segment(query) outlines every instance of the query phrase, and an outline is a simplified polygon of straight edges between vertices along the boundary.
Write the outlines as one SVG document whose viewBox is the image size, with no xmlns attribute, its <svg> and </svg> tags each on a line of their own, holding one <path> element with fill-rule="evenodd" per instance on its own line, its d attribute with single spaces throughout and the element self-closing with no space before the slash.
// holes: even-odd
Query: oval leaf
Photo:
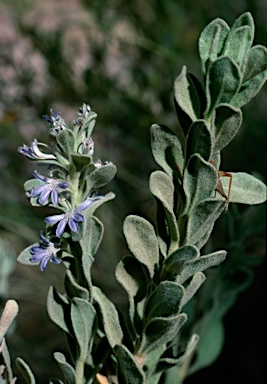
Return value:
<svg viewBox="0 0 267 384">
<path fill-rule="evenodd" d="M 119 320 L 118 313 L 114 305 L 104 294 L 99 287 L 93 287 L 93 296 L 95 300 L 99 305 L 102 316 L 103 324 L 107 338 L 111 347 L 114 348 L 116 344 L 121 344 L 123 336 L 122 329 L 121 329 Z"/>
<path fill-rule="evenodd" d="M 152 224 L 143 218 L 135 215 L 131 215 L 125 218 L 123 229 L 129 248 L 136 258 L 149 268 L 148 269 L 151 277 L 153 277 L 155 265 L 158 263 L 159 257 L 158 243 L 156 235 Z"/>
<path fill-rule="evenodd" d="M 197 153 L 201 156 L 204 160 L 209 161 L 211 157 L 212 151 L 212 139 L 210 131 L 205 121 L 203 120 L 196 120 L 191 126 L 188 132 L 186 143 L 186 165 L 189 160 L 191 156 Z"/>
<path fill-rule="evenodd" d="M 184 158 L 182 146 L 175 133 L 167 127 L 162 125 L 153 124 L 151 127 L 151 141 L 152 153 L 157 164 L 172 178 L 175 176 L 180 177 L 182 176 L 183 169 L 184 163 Z"/>
<path fill-rule="evenodd" d="M 236 134 L 240 127 L 242 122 L 242 113 L 240 109 L 235 108 L 228 104 L 221 104 L 216 108 L 215 113 L 214 129 L 215 139 L 213 151 L 215 152 L 220 151 L 226 146 L 227 146 Z"/>
<path fill-rule="evenodd" d="M 90 350 L 92 343 L 91 339 L 94 331 L 94 325 L 96 316 L 96 312 L 93 306 L 87 301 L 83 299 L 78 298 L 74 298 L 71 304 L 71 317 L 73 329 L 78 343 L 80 348 L 80 358 L 84 360 L 86 359 L 87 355 Z"/>
<path fill-rule="evenodd" d="M 118 379 L 120 383 L 131 384 L 145 384 L 145 374 L 138 365 L 133 356 L 127 348 L 123 345 L 116 345 L 114 349 L 117 358 L 118 364 Z"/>
<path fill-rule="evenodd" d="M 249 205 L 258 204 L 262 203 L 266 201 L 266 187 L 264 183 L 258 179 L 253 176 L 246 173 L 235 173 L 231 173 L 232 177 L 232 183 L 230 193 L 230 202 L 236 203 L 249 204 Z M 229 185 L 229 177 L 221 177 L 222 184 L 225 191 L 228 191 Z M 218 193 L 216 196 L 216 200 L 224 200 Z"/>
<path fill-rule="evenodd" d="M 207 25 L 200 35 L 199 42 L 199 51 L 202 64 L 203 73 L 206 74 L 208 66 L 210 61 L 214 61 L 221 53 L 227 36 L 230 29 L 226 22 L 224 20 L 217 18 Z"/>
<path fill-rule="evenodd" d="M 209 116 L 213 109 L 217 107 L 219 104 L 226 103 L 230 103 L 239 90 L 241 83 L 241 74 L 238 66 L 233 60 L 226 56 L 222 56 L 216 60 L 210 65 L 207 76 L 207 90 L 206 88 L 208 104 L 205 114 Z"/>
</svg>

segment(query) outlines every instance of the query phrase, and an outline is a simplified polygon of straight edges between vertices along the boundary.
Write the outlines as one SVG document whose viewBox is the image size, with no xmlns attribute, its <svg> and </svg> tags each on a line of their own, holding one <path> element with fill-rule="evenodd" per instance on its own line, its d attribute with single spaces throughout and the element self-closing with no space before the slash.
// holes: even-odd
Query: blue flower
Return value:
<svg viewBox="0 0 267 384">
<path fill-rule="evenodd" d="M 89 117 L 91 110 L 90 106 L 87 104 L 83 103 L 82 107 L 79 108 L 79 110 L 78 115 L 79 115 L 78 119 L 74 120 L 73 123 L 76 124 L 81 124 Z"/>
<path fill-rule="evenodd" d="M 30 260 L 31 262 L 36 263 L 40 262 L 40 270 L 45 271 L 49 262 L 51 261 L 56 264 L 62 263 L 61 262 L 61 260 L 56 257 L 56 253 L 61 249 L 55 247 L 53 243 L 47 240 L 44 236 L 40 234 L 40 245 L 38 246 L 32 246 L 30 250 L 30 252 L 32 256 Z"/>
<path fill-rule="evenodd" d="M 52 109 L 50 111 L 50 116 L 46 115 L 43 115 L 43 117 L 46 121 L 50 123 L 50 129 L 51 129 L 50 133 L 54 136 L 55 136 L 63 130 L 67 128 L 65 122 L 61 116 L 60 113 L 54 113 Z"/>
<path fill-rule="evenodd" d="M 64 232 L 65 229 L 67 224 L 68 224 L 71 231 L 76 232 L 78 231 L 78 223 L 84 221 L 84 217 L 80 212 L 84 211 L 85 210 L 92 205 L 94 201 L 103 198 L 103 196 L 97 196 L 92 198 L 88 198 L 74 209 L 64 214 L 55 215 L 45 218 L 44 220 L 47 224 L 52 225 L 56 224 L 58 223 L 56 231 L 56 235 L 57 237 L 61 237 Z"/>
<path fill-rule="evenodd" d="M 31 190 L 29 194 L 30 197 L 36 197 L 39 195 L 38 201 L 41 205 L 45 205 L 48 201 L 49 196 L 51 196 L 51 198 L 53 205 L 57 206 L 58 204 L 58 189 L 62 189 L 63 190 L 67 188 L 68 188 L 69 183 L 60 179 L 46 178 L 48 177 L 43 176 L 36 171 L 35 170 L 33 174 L 36 179 L 37 179 L 44 183 L 44 184 L 41 185 Z"/>
<path fill-rule="evenodd" d="M 24 144 L 23 147 L 19 147 L 18 150 L 20 153 L 24 155 L 33 160 L 56 160 L 56 157 L 52 154 L 48 154 L 41 152 L 39 148 L 38 149 L 38 145 L 47 146 L 46 144 L 40 143 L 35 139 L 34 139 L 30 147 Z"/>
</svg>

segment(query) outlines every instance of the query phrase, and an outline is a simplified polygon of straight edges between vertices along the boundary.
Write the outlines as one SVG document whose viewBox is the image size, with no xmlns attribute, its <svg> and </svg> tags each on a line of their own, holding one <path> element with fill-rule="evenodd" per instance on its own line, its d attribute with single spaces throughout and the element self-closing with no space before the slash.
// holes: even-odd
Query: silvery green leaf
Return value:
<svg viewBox="0 0 267 384">
<path fill-rule="evenodd" d="M 0 324 L 0 344 L 8 329 L 16 316 L 17 316 L 19 309 L 17 302 L 14 300 L 8 300 L 5 305 L 4 309 L 1 311 Z"/>
<path fill-rule="evenodd" d="M 87 289 L 77 283 L 77 282 L 70 270 L 68 270 L 66 271 L 65 284 L 65 289 L 68 297 L 71 298 L 77 297 L 83 299 L 88 300 L 89 298 L 89 293 Z"/>
<path fill-rule="evenodd" d="M 211 133 L 205 121 L 203 120 L 196 120 L 190 127 L 186 140 L 186 154 L 185 159 L 186 157 L 185 165 L 188 162 L 191 156 L 197 153 L 205 160 L 208 161 L 210 160 L 212 152 L 212 138 Z"/>
<path fill-rule="evenodd" d="M 32 245 L 23 250 L 19 255 L 17 259 L 17 261 L 23 264 L 31 266 L 35 266 L 39 264 L 36 263 L 32 263 L 30 260 L 32 256 L 31 252 L 30 254 L 30 249 L 35 246 L 39 246 L 39 243 L 36 243 Z"/>
<path fill-rule="evenodd" d="M 83 252 L 82 257 L 82 261 L 81 259 L 82 265 L 83 273 L 87 282 L 90 293 L 90 298 L 92 295 L 92 287 L 91 272 L 91 268 L 94 261 L 94 259 L 89 253 Z"/>
<path fill-rule="evenodd" d="M 182 146 L 175 133 L 167 127 L 162 125 L 153 124 L 151 127 L 151 141 L 152 153 L 157 164 L 172 178 L 180 178 L 182 175 L 184 164 L 184 158 Z"/>
<path fill-rule="evenodd" d="M 181 306 L 181 308 L 192 298 L 203 283 L 204 282 L 206 278 L 203 272 L 196 272 L 190 282 L 186 287 L 184 291 L 184 295 L 182 299 L 180 304 Z"/>
<path fill-rule="evenodd" d="M 220 264 L 225 258 L 227 253 L 226 251 L 218 251 L 204 256 L 200 256 L 185 263 L 183 266 L 181 273 L 177 276 L 176 281 L 178 284 L 182 284 L 190 277 L 194 275 L 198 272 L 201 272 L 205 270 L 210 267 Z"/>
<path fill-rule="evenodd" d="M 97 217 L 93 216 L 89 216 L 85 221 L 83 226 L 83 230 L 82 237 L 80 241 L 80 244 L 83 252 L 92 256 L 94 256 L 96 253 L 101 242 L 103 235 L 104 231 L 104 227 L 102 223 Z"/>
<path fill-rule="evenodd" d="M 178 315 L 180 308 L 180 302 L 182 299 L 184 292 L 183 287 L 179 285 L 174 282 L 168 281 L 162 281 L 149 297 L 145 305 L 144 312 L 144 316 L 146 323 L 152 318 L 161 317 L 169 317 Z"/>
<path fill-rule="evenodd" d="M 199 42 L 199 51 L 202 64 L 202 69 L 204 74 L 206 73 L 209 65 L 210 61 L 214 61 L 218 56 L 220 56 L 223 49 L 226 38 L 230 29 L 226 22 L 224 20 L 217 18 L 207 25 L 200 35 Z"/>
<path fill-rule="evenodd" d="M 60 133 L 56 135 L 56 139 L 58 144 L 63 151 L 63 153 L 64 151 L 69 158 L 71 154 L 77 152 L 77 150 L 75 150 L 75 139 L 73 133 L 70 129 L 65 129 L 60 132 Z"/>
<path fill-rule="evenodd" d="M 210 64 L 207 76 L 206 88 L 207 98 L 207 108 L 205 112 L 205 116 L 209 117 L 214 108 L 216 108 L 219 104 L 230 103 L 236 95 L 241 85 L 241 75 L 240 70 L 236 63 L 230 58 L 226 56 L 222 56 L 217 59 Z"/>
<path fill-rule="evenodd" d="M 179 241 L 179 234 L 176 217 L 173 211 L 174 207 L 174 186 L 172 181 L 170 177 L 165 173 L 161 171 L 155 171 L 150 175 L 149 186 L 152 193 L 163 205 L 170 235 L 170 244 L 169 246 L 170 250 L 177 248 Z M 162 221 L 162 217 L 159 219 Z"/>
<path fill-rule="evenodd" d="M 16 361 L 16 365 L 25 380 L 27 384 L 35 384 L 35 378 L 29 366 L 23 359 L 19 358 L 17 358 Z"/>
<path fill-rule="evenodd" d="M 179 357 L 168 356 L 165 352 L 161 358 L 160 358 L 158 363 L 157 366 L 156 371 L 164 371 L 174 366 L 179 366 L 183 364 L 192 354 L 194 352 L 199 341 L 199 337 L 197 334 L 193 334 L 190 338 L 182 355 L 180 354 L 179 353 Z M 172 352 L 169 350 L 165 351 L 168 352 Z"/>
<path fill-rule="evenodd" d="M 231 173 L 232 177 L 232 183 L 230 193 L 230 199 L 229 197 L 230 202 L 236 203 L 249 204 L 249 205 L 258 204 L 262 203 L 266 201 L 266 187 L 264 183 L 250 174 L 239 172 L 241 173 Z M 221 177 L 222 184 L 225 191 L 228 191 L 229 185 L 229 177 Z M 218 194 L 216 194 L 216 200 L 223 200 L 223 198 Z"/>
<path fill-rule="evenodd" d="M 121 284 L 128 294 L 130 307 L 129 310 L 130 318 L 133 323 L 135 307 L 134 301 L 139 302 L 144 299 L 147 293 L 148 286 L 149 280 L 149 274 L 147 268 L 139 260 L 132 256 L 126 256 L 118 263 L 115 274 L 117 281 Z"/>
<path fill-rule="evenodd" d="M 214 132 L 215 138 L 213 152 L 220 151 L 226 146 L 227 146 L 236 134 L 240 127 L 242 122 L 242 113 L 240 109 L 234 107 L 229 104 L 220 104 L 215 110 L 214 128 Z"/>
<path fill-rule="evenodd" d="M 244 60 L 245 60 L 247 53 L 250 48 L 253 41 L 254 36 L 253 32 L 250 27 L 245 25 L 233 30 L 231 29 L 225 44 L 225 48 L 223 54 L 226 56 L 228 56 L 238 64 L 242 70 Z"/>
<path fill-rule="evenodd" d="M 121 344 L 123 336 L 123 333 L 120 324 L 119 320 L 118 313 L 114 305 L 103 293 L 100 288 L 93 286 L 93 296 L 98 305 L 99 305 L 106 336 L 108 340 L 111 347 L 114 348 L 116 344 Z"/>
<path fill-rule="evenodd" d="M 96 312 L 93 306 L 87 301 L 83 299 L 79 298 L 74 298 L 71 303 L 71 318 L 72 324 L 76 339 L 79 345 L 80 349 L 80 358 L 84 360 L 86 359 L 87 355 L 90 351 L 92 344 L 92 336 L 94 332 L 95 324 Z"/>
<path fill-rule="evenodd" d="M 174 92 L 176 101 L 179 107 L 185 112 L 192 122 L 196 120 L 199 116 L 197 115 L 196 106 L 194 102 L 198 97 L 195 89 L 192 84 L 189 80 L 187 76 L 187 69 L 184 65 L 180 74 L 176 79 L 174 83 Z"/>
<path fill-rule="evenodd" d="M 199 257 L 200 253 L 198 248 L 193 245 L 186 245 L 179 248 L 172 253 L 164 262 L 163 269 L 164 273 L 179 274 L 181 273 L 183 266 L 186 262 L 196 258 Z"/>
<path fill-rule="evenodd" d="M 75 166 L 76 170 L 77 170 L 80 172 L 85 168 L 83 167 L 90 165 L 92 160 L 90 156 L 77 153 L 72 153 L 71 156 L 71 158 Z"/>
<path fill-rule="evenodd" d="M 98 200 L 94 201 L 92 205 L 83 212 L 83 216 L 86 218 L 88 218 L 93 215 L 97 208 L 99 207 L 106 202 L 111 200 L 115 198 L 115 194 L 112 192 L 110 192 L 105 195 L 105 196 Z"/>
<path fill-rule="evenodd" d="M 237 107 L 241 107 L 250 101 L 259 91 L 262 87 L 266 81 L 267 77 L 267 48 L 262 46 L 258 45 L 253 47 L 252 47 L 248 54 L 247 60 L 244 72 L 242 84 L 238 93 L 232 101 L 232 105 Z"/>
<path fill-rule="evenodd" d="M 60 367 L 63 373 L 65 381 L 65 384 L 76 384 L 76 376 L 74 368 L 67 362 L 65 356 L 60 352 L 55 352 L 54 355 L 55 360 L 56 360 Z"/>
<path fill-rule="evenodd" d="M 117 171 L 116 166 L 112 163 L 108 163 L 102 165 L 98 167 L 92 172 L 87 176 L 87 188 L 89 192 L 92 189 L 97 189 L 105 185 L 111 181 L 114 177 Z"/>
<path fill-rule="evenodd" d="M 145 384 L 145 374 L 129 350 L 123 345 L 117 345 L 113 348 L 117 358 L 118 369 L 117 372 L 119 383 L 132 384 Z"/>
<path fill-rule="evenodd" d="M 188 244 L 195 244 L 204 237 L 209 230 L 214 224 L 214 223 L 225 209 L 225 201 L 218 201 L 214 199 L 208 199 L 201 202 L 196 206 L 192 210 L 189 217 L 187 225 L 186 242 Z"/>
<path fill-rule="evenodd" d="M 123 229 L 126 240 L 129 248 L 136 258 L 147 267 L 152 278 L 154 274 L 154 269 L 159 260 L 159 252 L 157 238 L 152 224 L 143 218 L 138 216 L 133 215 L 129 215 L 124 222 Z"/>
<path fill-rule="evenodd" d="M 64 296 L 58 293 L 54 287 L 50 287 L 48 294 L 47 301 L 47 308 L 48 314 L 51 320 L 62 329 L 66 332 L 69 333 L 69 329 L 66 320 L 69 316 L 70 308 L 68 301 Z"/>
<path fill-rule="evenodd" d="M 186 204 L 184 212 L 188 212 L 189 208 L 191 210 L 202 201 L 211 197 L 214 193 L 216 187 L 217 181 L 217 172 L 215 168 L 211 163 L 206 161 L 198 154 L 193 154 L 189 160 L 184 172 L 183 185 L 184 190 L 186 197 Z"/>
<path fill-rule="evenodd" d="M 267 63 L 267 48 L 261 45 L 255 45 L 249 51 L 246 63 L 242 81 L 244 83 L 248 82 L 247 81 L 252 79 L 263 72 L 265 72 L 265 77 L 266 75 Z"/>
<path fill-rule="evenodd" d="M 160 317 L 154 318 L 150 320 L 146 327 L 144 331 L 143 337 L 139 353 L 149 353 L 154 350 L 158 348 L 162 345 L 165 345 L 175 337 L 177 333 L 185 322 L 186 322 L 187 318 L 186 314 L 183 313 L 176 316 L 166 318 Z"/>
</svg>

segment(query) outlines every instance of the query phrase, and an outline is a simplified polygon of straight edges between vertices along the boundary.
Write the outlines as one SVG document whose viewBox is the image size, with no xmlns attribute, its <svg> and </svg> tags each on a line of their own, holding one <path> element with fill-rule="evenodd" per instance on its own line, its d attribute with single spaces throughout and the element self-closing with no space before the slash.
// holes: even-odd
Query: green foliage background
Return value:
<svg viewBox="0 0 267 384">
<path fill-rule="evenodd" d="M 113 0 L 108 2 L 83 0 L 55 1 L 8 1 L 0 0 L 0 170 L 1 174 L 0 193 L 0 237 L 4 244 L 1 249 L 0 262 L 13 259 L 23 248 L 36 241 L 43 223 L 40 211 L 29 206 L 23 192 L 23 184 L 33 171 L 27 160 L 17 153 L 17 147 L 24 143 L 28 145 L 34 136 L 45 142 L 48 138 L 47 124 L 40 118 L 52 108 L 61 114 L 67 123 L 74 118 L 73 113 L 86 101 L 98 115 L 94 136 L 97 155 L 102 161 L 109 160 L 116 164 L 118 169 L 117 177 L 108 188 L 117 194 L 117 199 L 99 213 L 105 225 L 105 234 L 94 269 L 94 278 L 101 283 L 115 302 L 123 307 L 124 297 L 112 274 L 120 258 L 128 253 L 122 233 L 122 223 L 126 215 L 134 212 L 154 221 L 155 205 L 148 189 L 148 175 L 156 167 L 150 151 L 149 127 L 154 122 L 166 124 L 175 130 L 178 124 L 173 106 L 173 83 L 183 64 L 199 77 L 200 65 L 197 48 L 197 40 L 205 25 L 214 18 L 220 17 L 230 24 L 243 12 L 251 11 L 256 24 L 256 38 L 254 44 L 266 44 L 267 32 L 265 18 L 267 7 L 264 1 L 258 0 L 237 1 L 219 0 L 212 2 L 201 0 L 193 1 L 161 0 L 139 1 Z M 202 379 L 207 383 L 218 382 L 238 383 L 258 382 L 263 379 L 260 349 L 261 305 L 263 286 L 262 266 L 255 267 L 261 260 L 260 256 L 264 254 L 264 208 L 253 207 L 246 211 L 242 207 L 230 206 L 230 213 L 224 215 L 217 225 L 212 241 L 212 247 L 232 249 L 233 244 L 242 245 L 240 263 L 243 269 L 253 264 L 257 278 L 251 287 L 241 295 L 234 313 L 226 316 L 226 351 L 212 369 L 200 371 L 187 380 L 189 384 Z M 16 332 L 10 336 L 9 346 L 14 356 L 20 355 L 29 363 L 41 382 L 46 382 L 56 368 L 51 351 L 64 350 L 64 341 L 62 336 L 48 319 L 45 306 L 48 287 L 57 283 L 62 272 L 61 266 L 50 266 L 46 273 L 20 265 L 14 271 L 1 287 L 1 298 L 11 297 L 19 301 L 20 309 Z M 227 171 L 254 171 L 266 178 L 266 87 L 244 109 L 244 121 L 236 139 L 224 150 L 221 168 Z M 250 327 L 249 314 L 254 307 L 259 322 Z M 246 222 L 247 234 L 241 225 Z M 12 267 L 4 269 L 11 273 Z"/>
</svg>

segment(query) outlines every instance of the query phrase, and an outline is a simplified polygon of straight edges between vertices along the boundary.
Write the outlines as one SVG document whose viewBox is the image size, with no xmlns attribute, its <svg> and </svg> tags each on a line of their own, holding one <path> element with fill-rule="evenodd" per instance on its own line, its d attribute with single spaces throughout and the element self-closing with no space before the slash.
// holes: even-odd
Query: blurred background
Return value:
<svg viewBox="0 0 267 384">
<path fill-rule="evenodd" d="M 178 125 L 173 104 L 173 83 L 185 63 L 190 72 L 201 78 L 197 46 L 198 37 L 206 24 L 216 17 L 223 18 L 230 26 L 242 12 L 251 11 L 256 24 L 255 44 L 266 45 L 267 33 L 266 21 L 267 3 L 263 0 L 218 0 L 211 2 L 204 0 L 112 0 L 108 1 L 96 0 L 0 0 L 0 264 L 0 308 L 8 297 L 16 299 L 21 307 L 15 332 L 11 333 L 8 340 L 13 359 L 19 356 L 31 365 L 39 383 L 48 382 L 49 377 L 61 376 L 51 352 L 65 351 L 64 337 L 50 321 L 46 312 L 46 297 L 49 286 L 53 285 L 63 293 L 62 278 L 64 274 L 63 266 L 49 265 L 47 272 L 17 264 L 16 257 L 25 247 L 36 242 L 45 216 L 45 209 L 31 208 L 24 194 L 23 183 L 32 176 L 33 165 L 16 150 L 24 143 L 28 145 L 35 138 L 42 142 L 49 142 L 48 127 L 41 117 L 51 111 L 60 112 L 67 123 L 75 119 L 79 107 L 85 102 L 99 115 L 93 136 L 95 144 L 95 158 L 112 161 L 118 168 L 117 176 L 108 188 L 117 194 L 117 199 L 99 209 L 98 215 L 105 224 L 105 235 L 93 270 L 95 281 L 104 281 L 104 287 L 118 305 L 123 304 L 124 298 L 111 273 L 122 256 L 128 253 L 122 234 L 122 224 L 126 214 L 135 213 L 154 221 L 155 205 L 148 188 L 148 176 L 156 166 L 150 152 L 149 129 L 152 123 L 162 123 L 176 130 Z M 230 206 L 230 210 L 215 228 L 212 244 L 230 250 L 230 241 L 242 243 L 242 258 L 238 261 L 243 269 L 253 271 L 254 279 L 249 278 L 236 293 L 237 301 L 225 317 L 225 343 L 220 357 L 211 367 L 202 370 L 188 378 L 185 383 L 225 383 L 232 384 L 263 383 L 263 338 L 260 333 L 264 329 L 263 306 L 263 269 L 265 212 L 263 206 L 247 208 Z M 224 150 L 221 168 L 227 171 L 252 171 L 266 182 L 266 129 L 267 123 L 266 102 L 267 90 L 265 86 L 258 96 L 245 107 L 243 124 L 234 141 Z M 245 225 L 240 227 L 240 220 L 232 219 L 238 229 L 229 234 L 228 217 L 242 218 Z"/>
</svg>

